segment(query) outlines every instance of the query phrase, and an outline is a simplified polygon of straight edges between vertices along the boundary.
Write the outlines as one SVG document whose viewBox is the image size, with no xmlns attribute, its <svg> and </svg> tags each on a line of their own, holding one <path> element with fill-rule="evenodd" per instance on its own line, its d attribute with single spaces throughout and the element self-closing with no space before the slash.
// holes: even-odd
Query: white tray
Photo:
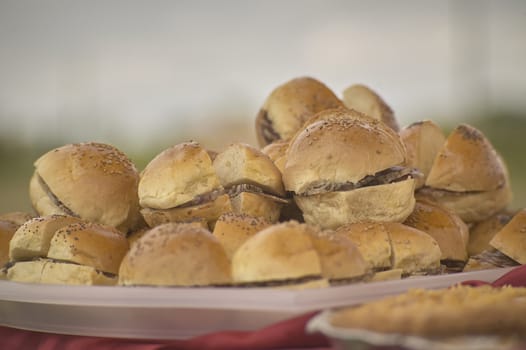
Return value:
<svg viewBox="0 0 526 350">
<path fill-rule="evenodd" d="M 374 282 L 297 291 L 266 288 L 166 288 L 144 287 L 72 286 L 26 284 L 0 280 L 0 325 L 23 329 L 55 333 L 123 338 L 162 339 L 181 339 L 223 330 L 255 330 L 273 323 L 308 312 L 334 307 L 361 303 L 389 295 L 401 293 L 411 288 L 442 288 L 466 280 L 492 281 L 514 268 L 495 269 L 436 276 L 420 277 L 394 281 Z"/>
</svg>

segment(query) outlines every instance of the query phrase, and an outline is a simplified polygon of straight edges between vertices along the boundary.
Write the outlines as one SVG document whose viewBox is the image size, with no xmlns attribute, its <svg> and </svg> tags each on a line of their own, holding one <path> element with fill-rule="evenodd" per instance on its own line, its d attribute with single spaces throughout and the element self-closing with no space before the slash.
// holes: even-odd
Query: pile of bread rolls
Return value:
<svg viewBox="0 0 526 350">
<path fill-rule="evenodd" d="M 283 83 L 272 91 L 257 114 L 255 124 L 258 146 L 235 142 L 220 150 L 211 150 L 194 141 L 180 143 L 163 150 L 139 172 L 127 156 L 111 145 L 92 142 L 69 144 L 49 151 L 36 160 L 34 172 L 29 184 L 29 194 L 35 213 L 7 213 L 0 216 L 0 264 L 4 265 L 0 277 L 14 281 L 43 283 L 184 286 L 267 286 L 290 288 L 319 287 L 334 284 L 399 278 L 526 264 L 526 210 L 512 212 L 507 209 L 512 197 L 506 164 L 485 136 L 472 126 L 460 124 L 447 136 L 434 121 L 425 120 L 400 129 L 393 111 L 379 95 L 364 85 L 353 85 L 345 90 L 340 98 L 320 81 L 305 76 Z"/>
</svg>

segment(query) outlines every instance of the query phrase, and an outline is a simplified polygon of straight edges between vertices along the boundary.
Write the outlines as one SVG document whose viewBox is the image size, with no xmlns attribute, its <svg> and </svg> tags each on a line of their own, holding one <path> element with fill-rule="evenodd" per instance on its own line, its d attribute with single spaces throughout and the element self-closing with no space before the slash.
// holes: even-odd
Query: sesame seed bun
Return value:
<svg viewBox="0 0 526 350">
<path fill-rule="evenodd" d="M 56 214 L 75 216 L 85 220 L 115 227 L 125 232 L 138 225 L 140 218 L 137 191 L 139 175 L 134 165 L 124 153 L 112 146 L 106 144 L 90 142 L 90 143 L 69 144 L 52 150 L 43 155 L 35 161 L 35 172 L 30 182 L 29 192 L 34 209 L 42 216 Z"/>
<path fill-rule="evenodd" d="M 221 244 L 208 230 L 189 224 L 168 223 L 156 226 L 134 243 L 130 250 L 123 260 L 119 272 L 119 284 L 125 285 L 191 286 L 222 285 L 231 283 L 230 262 Z"/>
</svg>

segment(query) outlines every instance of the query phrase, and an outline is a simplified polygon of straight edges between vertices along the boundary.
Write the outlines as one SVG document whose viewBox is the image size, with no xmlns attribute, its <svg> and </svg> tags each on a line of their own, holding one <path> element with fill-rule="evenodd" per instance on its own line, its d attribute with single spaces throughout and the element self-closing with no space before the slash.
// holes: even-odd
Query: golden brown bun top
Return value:
<svg viewBox="0 0 526 350">
<path fill-rule="evenodd" d="M 436 156 L 443 146 L 446 138 L 439 126 L 431 120 L 425 120 L 411 124 L 398 132 L 407 150 L 407 165 L 420 170 L 423 174 L 425 179 L 430 171 Z"/>
<path fill-rule="evenodd" d="M 314 227 L 292 221 L 268 226 L 245 241 L 234 254 L 232 260 L 232 274 L 235 282 L 260 282 L 300 278 L 308 276 L 320 276 L 322 272 L 321 262 L 310 234 L 316 229 Z"/>
<path fill-rule="evenodd" d="M 10 261 L 28 260 L 39 257 L 46 257 L 48 252 L 51 240 L 56 231 L 63 227 L 73 223 L 77 223 L 84 222 L 80 219 L 75 217 L 56 214 L 32 218 L 27 221 L 18 228 L 11 240 L 10 245 Z"/>
<path fill-rule="evenodd" d="M 465 124 L 461 124 L 454 129 L 448 137 L 443 147 L 435 159 L 425 184 L 430 187 L 460 192 L 467 191 L 485 191 L 494 190 L 505 185 L 507 181 L 507 171 L 504 164 L 491 144 L 482 132 L 471 126 Z"/>
<path fill-rule="evenodd" d="M 520 209 L 513 217 L 501 230 L 497 232 L 490 242 L 491 246 L 497 249 L 512 259 L 521 264 L 526 264 L 526 209 Z"/>
<path fill-rule="evenodd" d="M 242 184 L 249 184 L 256 185 L 268 192 L 280 196 L 285 196 L 281 175 L 280 171 L 268 156 L 256 148 L 244 143 L 233 143 L 217 155 L 213 162 L 214 167 L 221 184 L 225 188 L 233 185 Z"/>
<path fill-rule="evenodd" d="M 322 277 L 330 280 L 347 279 L 364 276 L 370 271 L 369 263 L 365 260 L 357 246 L 349 239 L 343 235 L 339 235 L 329 229 L 324 231 L 312 231 L 311 236 L 315 249 L 319 255 L 322 272 Z"/>
<path fill-rule="evenodd" d="M 63 227 L 56 231 L 52 238 L 47 256 L 50 258 L 79 264 L 93 267 L 98 270 L 110 273 L 117 274 L 121 261 L 129 248 L 128 242 L 125 236 L 119 231 L 111 227 L 93 223 L 74 223 Z"/>
<path fill-rule="evenodd" d="M 395 131 L 399 131 L 399 126 L 393 111 L 383 99 L 375 92 L 367 86 L 360 84 L 354 84 L 343 91 L 343 103 L 348 108 L 357 110 L 375 119 L 382 121 Z"/>
<path fill-rule="evenodd" d="M 473 256 L 481 253 L 486 250 L 490 250 L 492 248 L 489 243 L 496 233 L 500 231 L 512 218 L 514 214 L 507 212 L 502 212 L 495 214 L 484 220 L 473 224 L 470 228 L 469 232 L 468 255 Z"/>
<path fill-rule="evenodd" d="M 141 206 L 156 209 L 167 209 L 175 207 L 190 201 L 197 196 L 222 187 L 212 165 L 212 161 L 207 151 L 199 144 L 195 142 L 185 142 L 171 147 L 163 151 L 150 161 L 141 174 L 138 191 Z"/>
<path fill-rule="evenodd" d="M 33 218 L 34 216 L 33 214 L 25 212 L 15 211 L 16 212 L 11 212 L 0 214 L 0 220 L 7 221 L 9 221 L 19 226 L 23 224 L 25 222 Z"/>
<path fill-rule="evenodd" d="M 420 230 L 428 234 L 435 239 L 438 243 L 442 252 L 441 260 L 466 261 L 468 257 L 467 252 L 467 248 L 469 237 L 469 230 L 467 226 L 456 214 L 437 203 L 430 201 L 421 199 L 416 202 L 414 210 L 404 223 L 405 224 Z"/>
<path fill-rule="evenodd" d="M 301 77 L 291 80 L 275 88 L 267 98 L 256 119 L 256 127 L 258 142 L 261 147 L 276 140 L 281 139 L 286 140 L 293 136 L 296 131 L 300 128 L 306 120 L 314 114 L 325 109 L 338 107 L 343 105 L 339 98 L 325 85 L 321 82 L 310 77 Z M 266 132 L 265 124 L 268 120 L 271 124 L 270 126 L 273 130 L 272 135 Z"/>
<path fill-rule="evenodd" d="M 250 237 L 267 227 L 271 225 L 271 223 L 262 217 L 255 217 L 250 215 L 239 213 L 229 212 L 221 215 L 216 222 L 214 227 L 213 234 L 221 243 L 230 259 L 231 259 L 236 250 Z"/>
<path fill-rule="evenodd" d="M 230 262 L 224 250 L 219 242 L 208 230 L 191 224 L 166 223 L 155 227 L 135 242 L 122 262 L 119 274 L 119 283 L 125 285 L 156 285 L 189 286 L 230 284 L 231 280 Z"/>
<path fill-rule="evenodd" d="M 378 172 L 405 162 L 405 149 L 398 135 L 391 129 L 381 122 L 367 118 L 352 118 L 337 117 L 316 122 L 297 134 L 288 148 L 283 176 L 283 180 L 286 190 L 302 193 L 310 184 L 323 182 L 340 183 L 350 182 L 355 183 L 368 175 L 373 175 Z"/>
<path fill-rule="evenodd" d="M 9 246 L 10 242 L 18 227 L 19 226 L 10 221 L 0 220 L 0 270 L 9 260 Z"/>
<path fill-rule="evenodd" d="M 74 213 L 83 219 L 112 226 L 126 231 L 135 225 L 139 217 L 139 212 L 137 189 L 139 174 L 134 165 L 126 155 L 113 146 L 100 143 L 91 142 L 65 145 L 48 152 L 35 161 L 35 171 L 59 200 Z M 52 214 L 52 212 L 39 212 L 40 215 Z"/>
</svg>

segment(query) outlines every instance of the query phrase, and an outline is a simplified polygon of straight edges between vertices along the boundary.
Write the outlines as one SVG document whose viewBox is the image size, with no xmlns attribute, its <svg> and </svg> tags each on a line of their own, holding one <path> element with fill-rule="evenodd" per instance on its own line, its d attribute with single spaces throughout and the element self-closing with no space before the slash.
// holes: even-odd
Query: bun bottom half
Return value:
<svg viewBox="0 0 526 350">
<path fill-rule="evenodd" d="M 403 181 L 382 185 L 364 187 L 348 191 L 331 192 L 308 196 L 294 196 L 295 201 L 302 212 L 306 223 L 319 226 L 325 229 L 334 229 L 345 224 L 360 222 L 403 222 L 413 211 L 415 204 L 414 192 L 415 184 L 415 179 L 408 179 Z"/>
</svg>

